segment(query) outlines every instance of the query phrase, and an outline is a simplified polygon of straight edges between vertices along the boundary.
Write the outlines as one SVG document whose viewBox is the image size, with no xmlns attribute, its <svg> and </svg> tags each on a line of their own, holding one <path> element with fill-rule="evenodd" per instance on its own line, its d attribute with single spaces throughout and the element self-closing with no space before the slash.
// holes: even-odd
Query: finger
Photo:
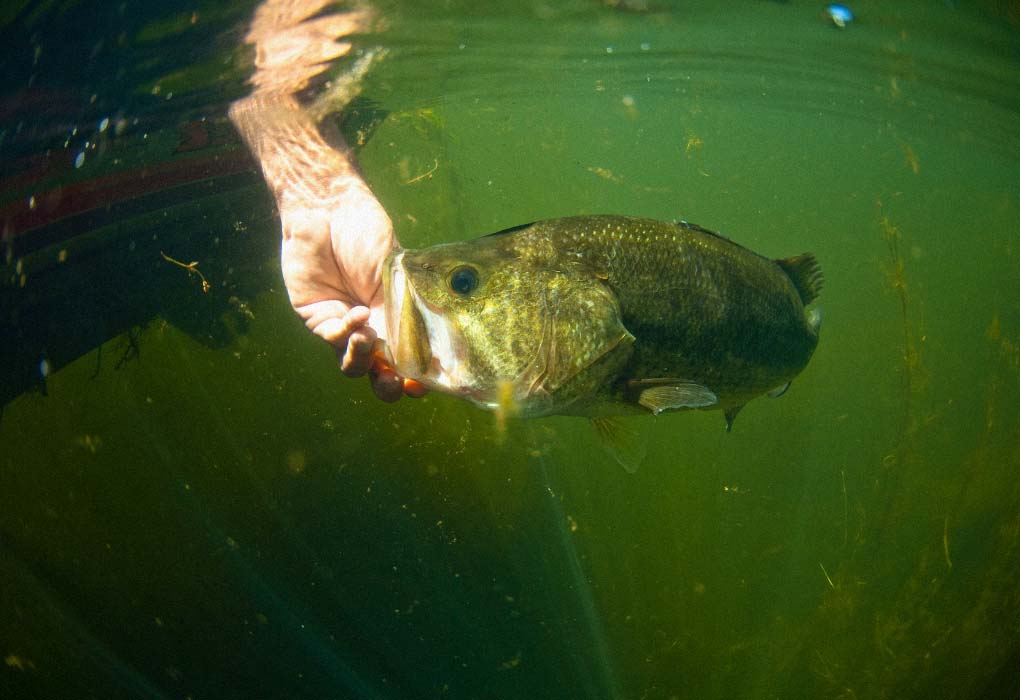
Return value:
<svg viewBox="0 0 1020 700">
<path fill-rule="evenodd" d="M 428 393 L 428 388 L 423 384 L 413 379 L 404 378 L 403 381 L 403 391 L 408 397 L 415 398 L 420 398 Z"/>
<path fill-rule="evenodd" d="M 347 377 L 361 377 L 369 371 L 374 361 L 373 350 L 376 339 L 376 333 L 371 327 L 363 326 L 352 333 L 349 337 L 346 348 L 341 358 L 341 370 Z"/>
<path fill-rule="evenodd" d="M 376 364 L 372 368 L 369 374 L 373 390 L 378 398 L 383 401 L 389 403 L 397 401 L 403 394 L 403 381 L 391 368 Z"/>
<path fill-rule="evenodd" d="M 323 303 L 311 313 L 311 305 L 298 310 L 306 319 L 306 325 L 317 335 L 342 351 L 346 350 L 351 335 L 357 330 L 365 326 L 369 318 L 370 312 L 365 306 L 359 306 L 343 311 L 339 304 L 328 304 Z"/>
</svg>

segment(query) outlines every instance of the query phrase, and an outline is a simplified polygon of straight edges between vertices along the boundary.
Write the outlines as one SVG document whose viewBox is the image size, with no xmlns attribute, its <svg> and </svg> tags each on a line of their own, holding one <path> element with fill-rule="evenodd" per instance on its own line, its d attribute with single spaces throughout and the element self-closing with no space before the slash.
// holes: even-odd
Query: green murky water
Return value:
<svg viewBox="0 0 1020 700">
<path fill-rule="evenodd" d="M 646 464 L 632 476 L 607 460 L 585 421 L 557 418 L 515 424 L 502 442 L 491 416 L 448 397 L 378 403 L 365 382 L 342 379 L 332 355 L 291 313 L 277 267 L 278 226 L 273 204 L 224 117 L 227 101 L 242 93 L 251 55 L 239 46 L 252 5 L 175 5 L 159 12 L 71 3 L 14 10 L 3 31 L 13 60 L 4 70 L 3 167 L 3 409 L 0 436 L 0 688 L 2 697 L 208 698 L 1003 698 L 1020 686 L 1020 152 L 1020 14 L 1015 3 L 859 3 L 851 26 L 839 32 L 811 2 L 655 3 L 635 12 L 579 1 L 558 3 L 385 3 L 377 9 L 387 23 L 355 44 L 388 47 L 343 128 L 366 138 L 358 159 L 407 246 L 462 239 L 548 216 L 604 212 L 694 220 L 774 258 L 812 250 L 826 271 L 822 344 L 785 397 L 751 403 L 727 435 L 718 412 L 656 418 Z M 213 288 L 161 257 L 198 265 Z"/>
</svg>

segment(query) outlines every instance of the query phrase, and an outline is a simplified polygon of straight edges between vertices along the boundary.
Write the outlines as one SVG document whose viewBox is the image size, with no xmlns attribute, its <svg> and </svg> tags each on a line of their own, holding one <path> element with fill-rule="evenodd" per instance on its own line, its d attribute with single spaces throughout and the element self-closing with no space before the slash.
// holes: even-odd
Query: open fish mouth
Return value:
<svg viewBox="0 0 1020 700">
<path fill-rule="evenodd" d="M 392 365 L 396 366 L 395 349 L 399 344 L 399 321 L 403 308 L 406 283 L 406 278 L 402 265 L 403 250 L 394 249 L 387 257 L 383 265 L 382 273 L 386 334 L 386 355 Z"/>
<path fill-rule="evenodd" d="M 470 394 L 474 384 L 468 364 L 464 359 L 465 346 L 451 319 L 433 308 L 416 292 L 404 266 L 405 251 L 399 249 L 392 252 L 384 265 L 383 280 L 386 321 L 388 359 L 399 374 L 423 383 L 431 388 L 466 395 Z"/>
<path fill-rule="evenodd" d="M 394 368 L 404 376 L 420 380 L 424 379 L 431 361 L 431 353 L 424 321 L 417 310 L 412 290 L 403 267 L 404 250 L 393 250 L 385 262 L 383 276 L 384 298 L 386 314 L 387 353 Z"/>
</svg>

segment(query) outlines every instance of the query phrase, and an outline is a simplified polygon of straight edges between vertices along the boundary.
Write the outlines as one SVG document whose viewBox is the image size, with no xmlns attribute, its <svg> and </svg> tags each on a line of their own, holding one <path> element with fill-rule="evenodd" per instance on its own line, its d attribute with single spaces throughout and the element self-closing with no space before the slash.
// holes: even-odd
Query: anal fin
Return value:
<svg viewBox="0 0 1020 700">
<path fill-rule="evenodd" d="M 726 432 L 731 432 L 732 426 L 736 416 L 741 411 L 745 404 L 739 404 L 741 405 L 732 406 L 724 410 L 724 415 L 726 423 Z"/>
</svg>

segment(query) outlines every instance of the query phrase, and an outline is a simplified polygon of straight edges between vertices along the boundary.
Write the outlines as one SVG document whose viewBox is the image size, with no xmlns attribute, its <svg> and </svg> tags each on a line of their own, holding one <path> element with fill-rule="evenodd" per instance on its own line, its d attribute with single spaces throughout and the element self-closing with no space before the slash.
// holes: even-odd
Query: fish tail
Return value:
<svg viewBox="0 0 1020 700">
<path fill-rule="evenodd" d="M 820 294 L 823 282 L 823 276 L 820 266 L 812 253 L 805 253 L 800 255 L 775 261 L 786 274 L 797 290 L 802 302 L 805 306 L 813 302 Z"/>
</svg>

